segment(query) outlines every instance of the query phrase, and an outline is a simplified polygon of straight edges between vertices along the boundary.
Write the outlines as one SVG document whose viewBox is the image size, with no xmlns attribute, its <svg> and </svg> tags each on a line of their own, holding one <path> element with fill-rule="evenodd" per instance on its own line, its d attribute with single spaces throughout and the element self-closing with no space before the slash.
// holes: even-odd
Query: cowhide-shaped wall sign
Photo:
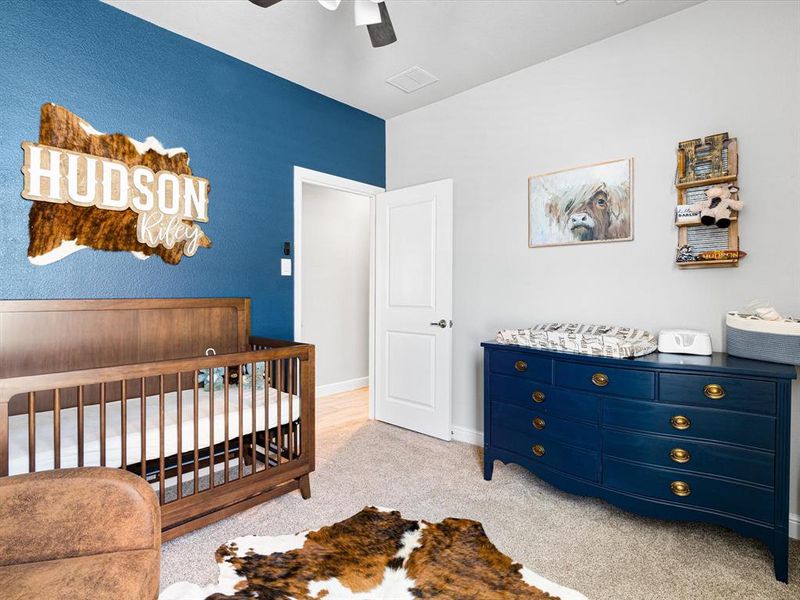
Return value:
<svg viewBox="0 0 800 600">
<path fill-rule="evenodd" d="M 502 553 L 491 543 L 479 522 L 465 519 L 448 518 L 438 523 L 404 519 L 399 512 L 368 507 L 348 519 L 315 531 L 274 537 L 247 536 L 232 540 L 218 549 L 216 555 L 220 568 L 219 582 L 206 587 L 184 582 L 172 585 L 161 594 L 160 600 L 242 600 L 256 598 L 267 600 L 421 600 L 429 599 L 478 600 L 587 600 L 582 594 L 537 575 Z"/>
<path fill-rule="evenodd" d="M 24 177 L 23 197 L 32 201 L 29 217 L 29 261 L 36 265 L 50 264 L 84 248 L 112 251 L 128 251 L 141 260 L 155 254 L 168 264 L 178 264 L 184 255 L 191 257 L 199 247 L 210 248 L 212 243 L 196 223 L 208 221 L 208 181 L 192 175 L 187 151 L 182 148 L 165 149 L 157 139 L 149 136 L 143 143 L 120 133 L 103 134 L 64 107 L 49 103 L 42 106 L 38 143 L 23 142 L 24 162 L 22 170 Z"/>
</svg>

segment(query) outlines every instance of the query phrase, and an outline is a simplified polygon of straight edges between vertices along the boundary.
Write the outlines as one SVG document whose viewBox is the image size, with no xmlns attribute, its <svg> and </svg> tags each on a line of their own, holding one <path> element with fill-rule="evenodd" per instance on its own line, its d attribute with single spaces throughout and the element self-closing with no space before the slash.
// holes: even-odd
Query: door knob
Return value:
<svg viewBox="0 0 800 600">
<path fill-rule="evenodd" d="M 433 326 L 437 326 L 443 329 L 447 327 L 447 321 L 444 319 L 442 319 L 437 322 L 431 322 L 430 325 Z"/>
</svg>

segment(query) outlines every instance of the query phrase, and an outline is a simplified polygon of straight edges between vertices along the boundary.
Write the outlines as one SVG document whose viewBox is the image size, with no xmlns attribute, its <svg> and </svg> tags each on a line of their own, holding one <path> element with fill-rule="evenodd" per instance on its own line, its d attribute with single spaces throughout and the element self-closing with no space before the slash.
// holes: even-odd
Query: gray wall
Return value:
<svg viewBox="0 0 800 600">
<path fill-rule="evenodd" d="M 316 344 L 317 386 L 323 386 L 368 376 L 369 233 L 370 201 L 367 197 L 304 183 L 303 192 L 302 238 L 302 321 L 301 340 Z"/>
<path fill-rule="evenodd" d="M 555 320 L 624 324 L 658 330 L 669 326 L 710 330 L 716 350 L 724 349 L 723 326 L 725 311 L 741 307 L 754 298 L 765 298 L 786 313 L 800 315 L 800 224 L 798 160 L 800 156 L 800 4 L 787 2 L 713 2 L 708 2 L 387 121 L 387 182 L 390 189 L 447 177 L 455 179 L 454 427 L 482 430 L 481 357 L 479 342 L 492 337 L 498 329 Z M 750 253 L 738 269 L 679 270 L 672 264 L 678 233 L 673 225 L 675 150 L 678 141 L 726 130 L 739 139 L 741 199 L 745 200 L 740 233 L 742 249 Z M 634 157 L 635 240 L 631 242 L 532 249 L 527 248 L 527 178 L 531 175 L 622 157 Z M 792 511 L 800 512 L 798 481 L 800 446 L 800 402 L 795 388 Z"/>
</svg>

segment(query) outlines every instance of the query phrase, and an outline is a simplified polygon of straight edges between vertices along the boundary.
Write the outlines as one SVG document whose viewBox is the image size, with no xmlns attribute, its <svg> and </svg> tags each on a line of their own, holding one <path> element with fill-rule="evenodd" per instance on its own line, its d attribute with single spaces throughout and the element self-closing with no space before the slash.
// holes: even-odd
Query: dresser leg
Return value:
<svg viewBox="0 0 800 600">
<path fill-rule="evenodd" d="M 494 463 L 494 459 L 486 449 L 484 451 L 484 479 L 489 482 L 492 479 Z"/>
<path fill-rule="evenodd" d="M 788 536 L 784 534 L 778 539 L 777 534 L 773 550 L 774 564 L 774 570 L 776 579 L 784 583 L 788 583 Z"/>
</svg>

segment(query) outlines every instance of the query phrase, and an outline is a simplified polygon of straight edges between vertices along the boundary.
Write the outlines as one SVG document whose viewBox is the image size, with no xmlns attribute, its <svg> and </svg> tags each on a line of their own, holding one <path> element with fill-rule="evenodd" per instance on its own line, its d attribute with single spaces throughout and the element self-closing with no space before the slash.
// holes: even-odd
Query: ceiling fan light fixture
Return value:
<svg viewBox="0 0 800 600">
<path fill-rule="evenodd" d="M 340 4 L 341 0 L 318 0 L 319 4 L 325 8 L 330 11 L 335 11 Z"/>
<path fill-rule="evenodd" d="M 354 7 L 355 26 L 373 25 L 381 22 L 381 13 L 378 5 L 370 0 L 355 0 Z"/>
<path fill-rule="evenodd" d="M 372 46 L 378 48 L 394 43 L 397 39 L 385 2 L 381 0 L 354 0 L 354 13 L 356 26 L 366 25 Z M 329 11 L 335 11 L 339 6 L 342 0 L 317 0 L 319 4 Z M 271 7 L 282 0 L 249 0 L 255 5 L 265 8 Z"/>
</svg>

